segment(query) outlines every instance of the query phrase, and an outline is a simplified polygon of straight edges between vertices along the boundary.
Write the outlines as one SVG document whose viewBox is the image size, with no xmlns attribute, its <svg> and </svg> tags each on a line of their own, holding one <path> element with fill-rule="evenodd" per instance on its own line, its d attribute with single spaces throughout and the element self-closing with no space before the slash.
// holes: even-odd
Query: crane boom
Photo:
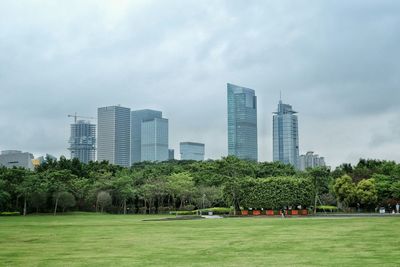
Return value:
<svg viewBox="0 0 400 267">
<path fill-rule="evenodd" d="M 67 117 L 72 117 L 74 118 L 74 122 L 76 125 L 77 119 L 77 118 L 81 118 L 92 119 L 97 119 L 94 117 L 82 116 L 78 116 L 76 112 L 75 111 L 74 115 L 68 114 Z"/>
</svg>

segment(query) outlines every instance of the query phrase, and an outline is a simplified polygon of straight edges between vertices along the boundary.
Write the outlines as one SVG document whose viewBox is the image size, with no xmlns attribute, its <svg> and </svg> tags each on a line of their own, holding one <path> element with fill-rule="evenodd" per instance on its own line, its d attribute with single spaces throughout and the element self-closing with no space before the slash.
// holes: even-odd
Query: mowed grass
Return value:
<svg viewBox="0 0 400 267">
<path fill-rule="evenodd" d="M 338 218 L 334 219 L 324 218 L 239 218 L 184 221 L 142 221 L 156 216 L 76 214 L 75 215 L 51 216 L 0 217 L 0 266 L 7 266 L 400 266 L 400 217 L 380 218 Z"/>
</svg>

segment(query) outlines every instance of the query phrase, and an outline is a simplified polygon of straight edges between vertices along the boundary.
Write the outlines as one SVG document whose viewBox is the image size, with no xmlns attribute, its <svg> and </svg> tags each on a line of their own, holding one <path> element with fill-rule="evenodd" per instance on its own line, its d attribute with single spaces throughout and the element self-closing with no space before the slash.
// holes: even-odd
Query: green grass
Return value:
<svg viewBox="0 0 400 267">
<path fill-rule="evenodd" d="M 142 221 L 156 216 L 76 214 L 60 216 L 0 217 L 0 266 L 365 266 L 400 266 L 400 217 L 370 218 L 338 218 L 334 219 L 324 218 L 239 218 L 187 221 Z"/>
</svg>

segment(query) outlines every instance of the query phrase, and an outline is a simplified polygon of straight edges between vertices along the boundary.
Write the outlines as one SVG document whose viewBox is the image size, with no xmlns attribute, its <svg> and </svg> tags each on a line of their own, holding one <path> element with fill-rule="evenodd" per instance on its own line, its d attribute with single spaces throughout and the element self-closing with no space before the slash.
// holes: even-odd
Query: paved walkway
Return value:
<svg viewBox="0 0 400 267">
<path fill-rule="evenodd" d="M 396 214 L 386 213 L 382 214 L 378 213 L 319 213 L 315 215 L 310 215 L 308 216 L 321 217 L 400 217 L 400 214 Z"/>
</svg>

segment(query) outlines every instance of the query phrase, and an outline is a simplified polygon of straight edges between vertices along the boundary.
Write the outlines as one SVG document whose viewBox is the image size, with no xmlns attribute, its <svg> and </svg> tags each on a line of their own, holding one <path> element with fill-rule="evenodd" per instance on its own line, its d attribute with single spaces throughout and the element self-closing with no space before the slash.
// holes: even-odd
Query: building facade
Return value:
<svg viewBox="0 0 400 267">
<path fill-rule="evenodd" d="M 136 110 L 131 112 L 131 164 L 136 163 L 142 161 L 141 158 L 141 142 L 142 134 L 141 130 L 142 122 L 145 121 L 151 120 L 155 118 L 162 118 L 162 112 L 160 111 L 153 110 L 147 109 L 143 109 L 145 110 Z"/>
<path fill-rule="evenodd" d="M 6 151 L 1 151 L 0 158 L 0 166 L 3 166 L 8 168 L 17 167 L 21 167 L 27 169 L 33 170 L 34 166 L 32 161 L 34 157 L 31 153 L 19 151 L 20 150 L 4 150 Z"/>
<path fill-rule="evenodd" d="M 190 160 L 203 161 L 204 159 L 205 149 L 205 145 L 201 143 L 189 142 L 181 142 L 180 145 L 180 150 L 181 160 Z"/>
<path fill-rule="evenodd" d="M 258 161 L 257 127 L 257 99 L 255 95 L 255 91 L 251 89 L 227 83 L 228 125 L 228 155 L 234 155 L 241 159 L 244 159 Z"/>
<path fill-rule="evenodd" d="M 79 120 L 77 122 L 71 125 L 71 133 L 69 141 L 70 146 L 69 149 L 71 154 L 71 158 L 77 158 L 80 162 L 88 164 L 91 161 L 95 161 L 96 141 L 96 125 L 87 121 Z"/>
<path fill-rule="evenodd" d="M 305 154 L 306 155 L 301 155 L 299 161 L 299 169 L 302 171 L 306 170 L 308 168 L 313 168 L 326 166 L 325 159 L 324 157 L 319 157 L 319 155 L 318 154 L 314 154 L 314 152 L 310 151 Z"/>
<path fill-rule="evenodd" d="M 154 118 L 154 119 L 142 121 L 141 126 L 141 161 L 156 161 L 160 162 L 169 160 L 168 141 L 168 119 L 162 118 Z"/>
<path fill-rule="evenodd" d="M 277 112 L 274 112 L 273 119 L 273 161 L 279 161 L 286 164 L 292 164 L 295 168 L 299 168 L 299 146 L 298 123 L 298 118 L 296 114 L 297 112 L 293 110 L 291 105 L 283 104 L 282 101 L 279 101 L 278 108 Z"/>
<path fill-rule="evenodd" d="M 119 106 L 111 106 L 107 107 L 98 108 L 98 132 L 97 161 L 108 161 L 112 164 L 128 167 L 130 166 L 130 114 L 130 110 L 131 109 Z"/>
<path fill-rule="evenodd" d="M 174 156 L 175 152 L 174 154 L 174 149 L 168 149 L 169 157 L 168 155 L 168 160 L 174 160 L 175 158 L 175 154 Z"/>
</svg>

